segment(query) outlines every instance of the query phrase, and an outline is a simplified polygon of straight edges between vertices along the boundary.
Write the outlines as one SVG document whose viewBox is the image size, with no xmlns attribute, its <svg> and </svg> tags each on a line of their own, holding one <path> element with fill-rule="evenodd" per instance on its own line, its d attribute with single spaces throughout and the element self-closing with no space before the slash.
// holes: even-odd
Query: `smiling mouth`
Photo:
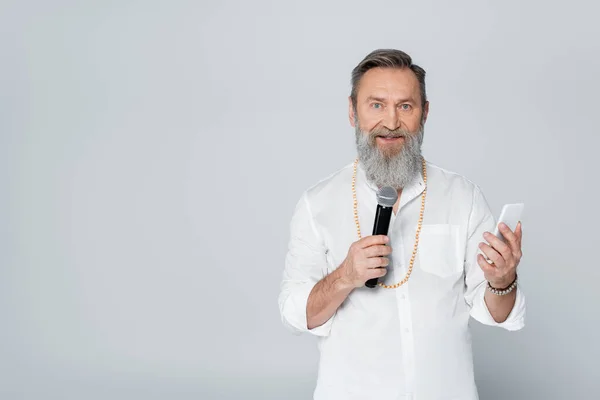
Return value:
<svg viewBox="0 0 600 400">
<path fill-rule="evenodd" d="M 381 136 L 377 136 L 377 138 L 392 140 L 390 139 L 396 139 L 405 138 L 402 136 L 389 136 L 379 135 Z"/>
</svg>

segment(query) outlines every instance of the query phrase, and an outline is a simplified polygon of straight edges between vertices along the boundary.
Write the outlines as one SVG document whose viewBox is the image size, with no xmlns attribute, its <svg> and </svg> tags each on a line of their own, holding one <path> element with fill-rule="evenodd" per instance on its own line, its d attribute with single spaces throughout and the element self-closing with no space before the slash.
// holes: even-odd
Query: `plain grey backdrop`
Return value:
<svg viewBox="0 0 600 400">
<path fill-rule="evenodd" d="M 600 388 L 598 225 L 598 113 L 600 85 L 598 7 L 583 1 L 303 1 L 54 1 L 2 1 L 0 16 L 0 399 L 310 399 L 315 383 L 318 351 L 313 337 L 292 335 L 281 326 L 277 300 L 291 214 L 302 191 L 355 158 L 354 133 L 346 118 L 351 69 L 372 49 L 390 47 L 406 50 L 426 71 L 431 114 L 426 126 L 424 153 L 430 161 L 466 176 L 480 185 L 497 216 L 503 203 L 525 201 L 523 257 L 519 271 L 529 306 L 525 330 L 511 333 L 473 323 L 476 376 L 482 399 L 596 399 Z"/>
</svg>

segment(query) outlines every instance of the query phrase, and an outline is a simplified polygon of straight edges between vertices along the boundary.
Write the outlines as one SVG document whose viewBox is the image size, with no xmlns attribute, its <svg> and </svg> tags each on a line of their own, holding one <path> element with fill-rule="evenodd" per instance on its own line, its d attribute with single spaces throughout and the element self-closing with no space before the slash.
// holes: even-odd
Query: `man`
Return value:
<svg viewBox="0 0 600 400">
<path fill-rule="evenodd" d="M 464 177 L 423 160 L 421 148 L 429 107 L 425 87 L 425 71 L 413 63 L 410 56 L 399 50 L 377 50 L 367 55 L 352 71 L 352 89 L 349 101 L 349 119 L 356 132 L 357 159 L 305 191 L 297 204 L 291 223 L 290 239 L 279 299 L 279 306 L 284 324 L 295 332 L 306 332 L 319 337 L 320 358 L 318 378 L 314 398 L 332 400 L 369 399 L 467 400 L 478 399 L 473 372 L 471 343 L 468 322 L 470 316 L 484 324 L 515 330 L 524 327 L 525 299 L 517 283 L 517 269 L 521 256 L 521 223 L 513 231 L 500 224 L 506 243 L 489 233 L 495 226 L 495 220 L 479 187 Z M 388 235 L 370 235 L 377 205 L 376 193 L 384 185 L 397 189 L 398 200 L 394 206 Z M 365 281 L 379 277 L 379 284 L 374 288 L 365 287 Z"/>
</svg>

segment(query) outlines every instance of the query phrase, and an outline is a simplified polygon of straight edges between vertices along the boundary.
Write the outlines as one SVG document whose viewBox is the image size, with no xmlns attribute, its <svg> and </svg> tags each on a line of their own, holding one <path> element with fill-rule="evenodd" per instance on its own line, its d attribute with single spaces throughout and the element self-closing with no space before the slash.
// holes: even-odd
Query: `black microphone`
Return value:
<svg viewBox="0 0 600 400">
<path fill-rule="evenodd" d="M 377 193 L 377 200 L 378 206 L 377 206 L 372 235 L 388 235 L 389 226 L 394 205 L 398 199 L 397 191 L 391 187 L 387 186 L 381 188 Z M 378 283 L 378 278 L 373 278 L 366 281 L 365 286 L 372 288 L 376 287 Z"/>
</svg>

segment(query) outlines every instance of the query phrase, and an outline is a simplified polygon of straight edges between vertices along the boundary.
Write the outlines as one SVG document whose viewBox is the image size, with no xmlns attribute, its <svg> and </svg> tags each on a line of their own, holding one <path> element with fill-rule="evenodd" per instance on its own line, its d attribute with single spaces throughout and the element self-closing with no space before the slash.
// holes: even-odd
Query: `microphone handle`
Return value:
<svg viewBox="0 0 600 400">
<path fill-rule="evenodd" d="M 385 207 L 378 204 L 376 212 L 374 224 L 373 231 L 372 235 L 388 235 L 389 226 L 393 209 L 393 207 Z M 373 278 L 366 281 L 365 286 L 372 288 L 376 287 L 378 283 L 378 278 Z"/>
</svg>

